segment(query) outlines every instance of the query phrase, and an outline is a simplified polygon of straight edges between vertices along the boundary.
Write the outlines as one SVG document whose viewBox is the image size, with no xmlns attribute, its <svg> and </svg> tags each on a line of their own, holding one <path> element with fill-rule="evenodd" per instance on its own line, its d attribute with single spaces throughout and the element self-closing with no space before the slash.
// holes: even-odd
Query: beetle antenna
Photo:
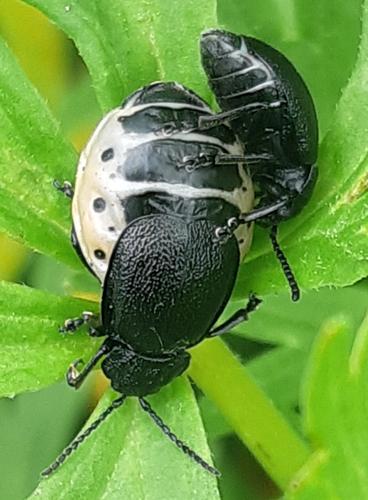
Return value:
<svg viewBox="0 0 368 500">
<path fill-rule="evenodd" d="M 293 301 L 298 301 L 300 297 L 300 290 L 295 277 L 293 273 L 285 255 L 281 249 L 279 244 L 277 240 L 277 225 L 272 225 L 270 232 L 270 237 L 275 254 L 281 265 L 284 274 L 287 280 L 291 290 L 291 297 Z"/>
<path fill-rule="evenodd" d="M 112 412 L 118 408 L 125 402 L 126 396 L 122 394 L 122 396 L 114 400 L 108 408 L 102 412 L 99 416 L 83 433 L 76 437 L 73 441 L 57 458 L 52 464 L 41 472 L 41 476 L 46 477 L 51 475 L 55 470 L 59 468 L 72 452 L 74 452 L 87 437 L 109 416 Z"/>
<path fill-rule="evenodd" d="M 219 470 L 209 464 L 191 449 L 191 448 L 178 438 L 156 413 L 151 406 L 148 401 L 143 398 L 139 398 L 139 401 L 142 408 L 151 417 L 154 422 L 167 437 L 180 449 L 193 460 L 207 471 L 216 476 L 222 476 Z"/>
</svg>

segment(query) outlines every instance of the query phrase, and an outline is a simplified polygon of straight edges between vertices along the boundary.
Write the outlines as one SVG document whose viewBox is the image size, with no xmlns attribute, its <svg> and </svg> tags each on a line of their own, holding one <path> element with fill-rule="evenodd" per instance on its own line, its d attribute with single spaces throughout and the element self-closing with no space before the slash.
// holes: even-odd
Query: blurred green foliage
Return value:
<svg viewBox="0 0 368 500">
<path fill-rule="evenodd" d="M 76 155 L 67 138 L 79 149 L 103 111 L 119 103 L 122 97 L 140 85 L 159 78 L 179 80 L 209 98 L 208 89 L 199 66 L 197 40 L 200 29 L 217 24 L 264 39 L 289 56 L 308 83 L 317 104 L 323 142 L 321 158 L 322 178 L 314 201 L 302 217 L 284 226 L 285 247 L 306 289 L 323 284 L 346 285 L 366 276 L 367 234 L 359 231 L 366 219 L 364 189 L 358 203 L 338 204 L 352 193 L 367 172 L 365 143 L 366 115 L 367 33 L 363 33 L 361 58 L 342 101 L 334 111 L 355 64 L 361 32 L 361 0 L 338 1 L 322 0 L 218 0 L 216 21 L 215 2 L 183 0 L 179 2 L 115 1 L 27 1 L 47 13 L 75 42 L 90 72 L 89 76 L 75 50 L 65 36 L 34 9 L 14 0 L 6 0 L 0 14 L 0 31 L 17 56 L 28 77 L 48 101 L 56 120 L 22 75 L 4 45 L 1 50 L 2 66 L 13 72 L 12 86 L 8 86 L 8 72 L 0 74 L 0 106 L 4 125 L 0 134 L 2 179 L 1 183 L 0 228 L 28 245 L 46 253 L 48 257 L 36 255 L 24 262 L 25 251 L 5 241 L 0 249 L 0 260 L 8 259 L 6 269 L 23 265 L 8 276 L 49 292 L 60 294 L 98 290 L 94 281 L 83 272 L 68 243 L 68 204 L 49 188 L 53 176 L 72 178 Z M 229 338 L 229 344 L 295 430 L 307 439 L 314 453 L 287 490 L 290 498 L 333 498 L 365 498 L 368 481 L 364 434 L 367 418 L 365 404 L 366 328 L 362 327 L 350 355 L 350 348 L 366 308 L 367 282 L 352 287 L 306 292 L 300 305 L 291 304 L 285 292 L 276 297 L 269 294 L 285 285 L 262 231 L 257 231 L 249 265 L 244 265 L 236 296 L 225 315 L 244 301 L 245 291 L 251 288 L 268 293 L 263 307 L 248 323 L 237 328 Z M 174 498 L 175 492 L 192 497 L 196 487 L 203 489 L 204 498 L 218 499 L 215 483 L 169 446 L 131 402 L 120 419 L 116 418 L 80 450 L 81 461 L 68 462 L 58 475 L 39 486 L 40 498 L 120 498 L 125 488 L 125 498 Z M 57 380 L 73 358 L 93 352 L 93 341 L 81 337 L 60 339 L 55 329 L 64 317 L 77 313 L 82 303 L 41 293 L 27 298 L 28 291 L 2 286 L 0 304 L 2 357 L 0 367 L 6 373 L 12 365 L 15 376 L 2 380 L 3 394 L 35 389 Z M 91 389 L 77 395 L 60 385 L 0 402 L 0 465 L 4 479 L 0 483 L 0 498 L 24 499 L 37 484 L 39 471 L 47 465 L 78 428 Z M 259 500 L 276 497 L 281 494 L 232 434 L 233 430 L 208 399 L 200 395 L 200 406 L 216 463 L 225 473 L 219 484 L 223 500 Z M 156 398 L 160 412 L 197 450 L 208 453 L 194 398 L 186 382 L 178 380 Z M 96 493 L 88 489 L 96 478 L 87 474 L 82 460 L 104 464 Z M 316 341 L 315 336 L 324 322 L 337 314 L 345 319 L 327 322 Z M 336 247 L 326 245 L 327 232 L 332 231 Z M 19 186 L 16 211 L 12 204 L 14 186 Z M 353 462 L 362 472 L 357 478 L 353 474 Z M 43 130 L 42 145 L 34 134 Z M 116 478 L 106 483 L 114 466 Z M 162 463 L 169 468 L 162 479 Z M 29 182 L 38 184 L 29 192 Z M 330 214 L 332 201 L 337 209 Z M 102 405 L 112 397 L 108 393 Z"/>
</svg>

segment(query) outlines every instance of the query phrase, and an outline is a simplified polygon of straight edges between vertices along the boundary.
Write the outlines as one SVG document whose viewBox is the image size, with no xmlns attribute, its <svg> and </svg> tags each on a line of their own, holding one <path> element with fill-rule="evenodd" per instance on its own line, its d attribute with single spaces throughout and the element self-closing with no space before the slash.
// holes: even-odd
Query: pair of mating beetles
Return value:
<svg viewBox="0 0 368 500">
<path fill-rule="evenodd" d="M 96 364 L 102 359 L 102 370 L 120 396 L 90 427 L 73 442 L 43 474 L 48 475 L 61 465 L 66 458 L 113 410 L 121 406 L 127 396 L 137 396 L 141 406 L 166 435 L 183 451 L 210 472 L 219 473 L 170 431 L 144 397 L 157 391 L 187 369 L 190 359 L 187 349 L 207 338 L 223 334 L 248 316 L 261 301 L 252 295 L 246 307 L 238 311 L 220 326 L 213 326 L 229 300 L 241 260 L 251 244 L 253 221 L 269 228 L 273 247 L 291 287 L 293 301 L 299 298 L 299 289 L 276 238 L 276 229 L 279 223 L 297 214 L 307 202 L 315 185 L 318 136 L 315 109 L 310 95 L 302 79 L 288 60 L 276 50 L 258 40 L 218 30 L 203 33 L 201 40 L 202 64 L 221 111 L 215 115 L 207 104 L 192 91 L 175 82 L 155 82 L 135 92 L 102 120 L 81 155 L 74 190 L 69 183 L 55 185 L 72 199 L 73 230 L 72 242 L 82 260 L 103 285 L 103 292 L 100 319 L 87 312 L 79 318 L 66 321 L 62 331 L 73 331 L 82 324 L 89 323 L 89 334 L 106 337 L 98 351 L 79 373 L 79 361 L 72 364 L 67 374 L 67 383 L 77 388 Z"/>
</svg>

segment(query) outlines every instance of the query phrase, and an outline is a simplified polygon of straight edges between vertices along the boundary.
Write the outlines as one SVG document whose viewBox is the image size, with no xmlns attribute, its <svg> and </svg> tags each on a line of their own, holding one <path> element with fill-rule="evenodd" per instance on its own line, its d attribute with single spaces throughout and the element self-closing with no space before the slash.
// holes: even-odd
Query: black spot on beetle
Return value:
<svg viewBox="0 0 368 500">
<path fill-rule="evenodd" d="M 101 155 L 101 160 L 104 162 L 111 160 L 114 156 L 114 152 L 113 148 L 109 148 L 105 150 L 104 150 Z"/>
<path fill-rule="evenodd" d="M 110 226 L 109 228 L 108 226 L 108 230 L 112 232 L 115 231 L 115 227 L 114 226 Z"/>
<path fill-rule="evenodd" d="M 244 243 L 244 239 L 239 239 L 239 244 L 243 244 Z"/>
<path fill-rule="evenodd" d="M 105 256 L 105 252 L 100 249 L 96 249 L 94 252 L 95 257 L 98 259 L 102 260 L 104 259 L 106 255 Z"/>
<path fill-rule="evenodd" d="M 93 207 L 95 212 L 100 212 L 104 211 L 106 207 L 106 203 L 104 199 L 100 197 L 93 200 Z"/>
</svg>

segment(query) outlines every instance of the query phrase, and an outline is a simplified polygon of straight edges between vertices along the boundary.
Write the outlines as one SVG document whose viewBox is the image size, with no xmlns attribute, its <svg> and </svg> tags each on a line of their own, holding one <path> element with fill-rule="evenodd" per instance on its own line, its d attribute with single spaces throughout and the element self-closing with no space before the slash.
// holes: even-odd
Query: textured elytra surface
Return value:
<svg viewBox="0 0 368 500">
<path fill-rule="evenodd" d="M 156 215 L 139 219 L 126 228 L 116 246 L 105 282 L 102 303 L 102 317 L 104 326 L 108 334 L 122 339 L 136 351 L 142 353 L 158 353 L 186 347 L 197 342 L 209 329 L 223 309 L 231 293 L 239 262 L 239 253 L 234 236 L 225 245 L 215 241 L 215 227 L 206 221 L 186 222 L 177 217 Z M 189 317 L 195 318 L 195 322 L 188 322 Z"/>
</svg>

